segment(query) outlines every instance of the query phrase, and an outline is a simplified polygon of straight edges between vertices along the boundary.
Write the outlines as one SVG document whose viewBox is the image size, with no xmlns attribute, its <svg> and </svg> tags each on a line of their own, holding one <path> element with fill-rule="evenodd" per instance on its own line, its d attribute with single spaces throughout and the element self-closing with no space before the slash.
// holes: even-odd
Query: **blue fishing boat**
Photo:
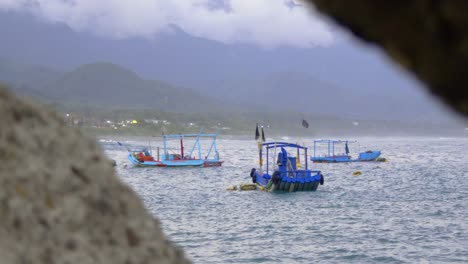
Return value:
<svg viewBox="0 0 468 264">
<path fill-rule="evenodd" d="M 254 168 L 251 171 L 252 182 L 260 186 L 260 189 L 270 192 L 287 192 L 310 191 L 316 191 L 319 185 L 323 185 L 324 181 L 324 178 L 320 170 L 309 170 L 307 160 L 307 148 L 296 144 L 284 142 L 267 142 L 261 144 L 266 150 L 266 169 L 264 172 L 262 167 L 263 159 L 262 157 L 259 162 L 260 166 L 258 170 Z M 304 168 L 301 170 L 300 151 L 303 151 Z M 289 153 L 286 149 L 293 149 Z M 269 157 L 275 157 L 271 161 Z"/>
<path fill-rule="evenodd" d="M 353 159 L 351 155 L 349 155 L 349 144 L 358 142 L 357 141 L 341 140 L 314 140 L 314 151 L 311 161 L 318 163 L 331 163 L 354 162 L 379 161 L 386 161 L 380 158 L 381 152 L 377 150 L 370 150 L 358 153 L 358 157 Z M 319 155 L 317 149 L 321 145 L 326 145 L 327 149 L 326 154 Z M 344 145 L 344 152 L 340 152 L 336 151 L 338 149 L 336 145 Z"/>
<path fill-rule="evenodd" d="M 221 166 L 223 162 L 220 159 L 216 144 L 217 134 L 204 134 L 201 132 L 197 134 L 175 134 L 163 135 L 163 147 L 162 154 L 160 154 L 160 149 L 158 146 L 156 158 L 153 156 L 152 151 L 147 148 L 137 151 L 133 151 L 129 150 L 128 158 L 134 165 L 139 166 L 170 167 L 214 167 Z M 207 139 L 211 140 L 211 144 L 205 156 L 201 150 L 201 139 Z M 187 139 L 195 139 L 192 146 L 188 152 L 183 141 Z M 179 149 L 175 151 L 169 147 L 170 141 L 177 141 L 180 145 Z"/>
<path fill-rule="evenodd" d="M 259 152 L 259 169 L 252 168 L 250 175 L 253 183 L 259 186 L 261 190 L 272 192 L 285 192 L 308 191 L 313 191 L 317 190 L 318 186 L 324 184 L 324 178 L 321 172 L 308 169 L 307 154 L 307 147 L 301 146 L 296 144 L 284 142 L 265 142 L 264 130 L 262 126 L 262 136 L 260 136 L 257 124 L 255 135 Z M 263 151 L 264 147 L 266 151 L 266 171 L 263 170 Z M 304 167 L 305 168 L 301 169 L 300 153 L 302 149 L 303 153 Z M 291 149 L 294 151 L 289 154 L 286 149 Z"/>
</svg>

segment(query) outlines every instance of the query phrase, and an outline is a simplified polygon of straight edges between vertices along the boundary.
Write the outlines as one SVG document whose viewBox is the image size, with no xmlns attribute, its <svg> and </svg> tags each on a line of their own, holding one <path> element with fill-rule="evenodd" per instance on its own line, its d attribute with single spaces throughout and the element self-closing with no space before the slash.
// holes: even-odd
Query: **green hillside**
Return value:
<svg viewBox="0 0 468 264">
<path fill-rule="evenodd" d="M 69 102 L 76 105 L 91 106 L 98 106 L 104 108 L 112 107 L 127 108 L 151 108 L 168 111 L 182 112 L 187 111 L 195 111 L 199 112 L 216 110 L 219 106 L 211 99 L 196 93 L 189 89 L 179 87 L 175 87 L 165 83 L 153 80 L 146 80 L 141 78 L 132 71 L 110 63 L 94 63 L 82 66 L 68 73 L 64 74 L 55 80 L 44 85 L 41 89 L 52 101 Z"/>
<path fill-rule="evenodd" d="M 38 66 L 25 65 L 0 59 L 0 82 L 7 83 L 12 91 L 22 96 L 32 97 L 64 113 L 72 113 L 70 123 L 95 129 L 95 133 L 109 133 L 109 128 L 112 133 L 149 134 L 162 130 L 164 126 L 151 124 L 155 120 L 165 120 L 172 125 L 164 125 L 165 129 L 175 132 L 191 131 L 200 127 L 211 128 L 225 128 L 224 133 L 250 133 L 256 122 L 268 128 L 269 134 L 297 134 L 308 136 L 321 134 L 336 135 L 419 134 L 433 133 L 440 134 L 450 130 L 462 131 L 457 127 L 447 127 L 424 123 L 408 123 L 396 121 L 351 119 L 321 113 L 311 114 L 297 110 L 286 110 L 277 103 L 293 98 L 288 94 L 281 93 L 278 87 L 285 87 L 296 82 L 294 78 L 282 78 L 289 81 L 276 80 L 269 82 L 259 91 L 249 93 L 255 98 L 262 99 L 248 105 L 240 103 L 241 98 L 227 93 L 225 97 L 238 100 L 238 104 L 223 104 L 207 95 L 195 92 L 190 89 L 175 86 L 159 81 L 143 79 L 134 72 L 114 64 L 102 62 L 84 65 L 70 72 L 61 72 Z M 112 128 L 107 121 L 117 124 L 131 119 L 146 120 L 151 123 L 139 122 L 139 126 Z M 306 129 L 301 126 L 302 119 L 306 119 L 310 124 L 310 128 Z M 234 89 L 247 89 L 240 85 L 231 87 Z M 267 100 L 263 94 L 276 95 Z M 299 97 L 303 100 L 309 100 L 305 97 Z M 324 103 L 333 100 L 328 98 Z"/>
</svg>

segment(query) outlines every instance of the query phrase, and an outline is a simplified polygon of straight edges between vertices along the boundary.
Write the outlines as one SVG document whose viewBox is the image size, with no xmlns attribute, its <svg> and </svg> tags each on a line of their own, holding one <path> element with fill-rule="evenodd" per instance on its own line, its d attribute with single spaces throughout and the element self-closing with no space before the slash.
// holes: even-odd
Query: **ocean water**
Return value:
<svg viewBox="0 0 468 264">
<path fill-rule="evenodd" d="M 218 149 L 221 157 L 226 162 L 220 168 L 135 168 L 126 159 L 126 150 L 118 146 L 112 138 L 101 139 L 101 143 L 108 156 L 117 162 L 116 170 L 120 178 L 135 190 L 144 202 L 145 206 L 161 221 L 163 230 L 171 240 L 184 249 L 188 257 L 195 263 L 434 263 L 468 263 L 468 138 L 359 138 L 361 151 L 378 148 L 389 163 L 308 164 L 310 168 L 322 170 L 326 182 L 315 192 L 304 192 L 280 194 L 257 191 L 227 191 L 226 187 L 250 181 L 249 172 L 257 163 L 256 143 L 252 140 L 218 139 Z M 118 138 L 132 147 L 147 144 L 146 138 Z M 311 148 L 313 139 L 297 139 Z M 361 176 L 353 176 L 353 171 L 362 171 Z M 160 142 L 152 142 L 153 148 Z"/>
</svg>

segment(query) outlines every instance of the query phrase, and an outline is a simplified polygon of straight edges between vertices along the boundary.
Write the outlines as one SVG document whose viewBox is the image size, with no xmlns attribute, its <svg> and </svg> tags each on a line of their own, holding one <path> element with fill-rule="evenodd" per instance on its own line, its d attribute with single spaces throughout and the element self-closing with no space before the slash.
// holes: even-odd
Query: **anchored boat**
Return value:
<svg viewBox="0 0 468 264">
<path fill-rule="evenodd" d="M 136 151 L 129 150 L 128 158 L 134 165 L 139 166 L 170 167 L 212 167 L 221 166 L 223 162 L 220 159 L 216 144 L 217 134 L 204 134 L 201 132 L 197 134 L 177 134 L 163 135 L 163 151 L 160 156 L 160 149 L 158 146 L 156 158 L 154 157 L 151 151 L 146 148 L 142 150 Z M 211 144 L 206 154 L 203 154 L 201 148 L 201 139 L 207 139 L 211 140 Z M 188 152 L 184 144 L 186 139 L 194 139 L 194 143 Z M 170 142 L 177 141 L 180 143 L 179 149 L 175 151 L 169 147 Z"/>
<path fill-rule="evenodd" d="M 320 171 L 309 170 L 307 160 L 307 148 L 299 145 L 285 142 L 268 142 L 259 144 L 259 163 L 260 167 L 258 170 L 254 168 L 252 169 L 250 174 L 253 182 L 260 186 L 260 189 L 271 192 L 275 191 L 282 192 L 311 191 L 316 191 L 319 185 L 323 185 L 324 181 L 324 177 Z M 262 156 L 263 148 L 266 148 L 266 171 L 263 171 L 262 167 L 263 163 L 263 158 Z M 301 150 L 303 152 L 304 168 L 301 170 L 300 154 Z M 293 149 L 289 153 L 286 149 Z"/>
<path fill-rule="evenodd" d="M 318 163 L 329 163 L 352 162 L 379 161 L 386 161 L 380 158 L 381 152 L 377 150 L 371 150 L 364 152 L 360 152 L 357 158 L 353 159 L 349 154 L 349 144 L 358 142 L 357 141 L 341 140 L 314 140 L 314 151 L 311 161 Z M 317 155 L 317 148 L 321 145 L 327 145 L 327 154 L 321 155 Z M 344 145 L 344 152 L 336 153 L 337 145 Z"/>
</svg>

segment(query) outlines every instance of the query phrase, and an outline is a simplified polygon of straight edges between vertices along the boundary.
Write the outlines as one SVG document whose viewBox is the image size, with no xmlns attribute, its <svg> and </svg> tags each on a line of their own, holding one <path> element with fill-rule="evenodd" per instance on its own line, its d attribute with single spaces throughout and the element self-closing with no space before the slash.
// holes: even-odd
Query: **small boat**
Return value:
<svg viewBox="0 0 468 264">
<path fill-rule="evenodd" d="M 314 151 L 311 161 L 318 163 L 331 163 L 354 162 L 379 161 L 380 161 L 379 157 L 381 154 L 381 152 L 377 150 L 369 150 L 364 152 L 360 152 L 357 158 L 353 159 L 349 154 L 349 144 L 358 142 L 357 141 L 341 140 L 314 140 Z M 317 155 L 317 149 L 319 145 L 327 145 L 327 154 L 323 155 Z M 344 145 L 344 153 L 335 154 L 336 145 Z"/>
<path fill-rule="evenodd" d="M 157 148 L 157 154 L 156 158 L 148 148 L 134 151 L 130 150 L 129 149 L 128 158 L 134 165 L 139 166 L 170 167 L 217 167 L 222 165 L 223 161 L 221 161 L 217 149 L 216 142 L 217 134 L 203 134 L 201 130 L 199 134 L 177 134 L 163 135 L 163 152 L 160 156 L 160 147 Z M 206 155 L 202 155 L 201 148 L 201 139 L 205 138 L 211 139 L 211 145 Z M 169 149 L 170 142 L 175 140 L 181 143 L 177 153 L 175 153 Z M 184 139 L 195 139 L 194 144 L 188 153 L 184 144 Z"/>
<path fill-rule="evenodd" d="M 259 144 L 259 163 L 260 167 L 258 170 L 254 168 L 252 169 L 250 174 L 253 183 L 259 184 L 259 189 L 271 192 L 286 192 L 309 191 L 316 191 L 319 185 L 323 185 L 324 181 L 324 178 L 321 171 L 308 170 L 307 155 L 307 148 L 296 144 L 284 142 L 268 142 Z M 266 150 L 266 172 L 262 169 L 263 162 L 262 151 L 264 147 Z M 300 153 L 301 149 L 304 153 L 304 168 L 301 170 Z M 294 149 L 290 154 L 286 149 L 287 149 Z M 296 156 L 292 156 L 291 153 L 296 154 Z M 272 159 L 270 162 L 270 156 L 271 155 Z"/>
<path fill-rule="evenodd" d="M 257 124 L 255 132 L 255 138 L 259 152 L 259 169 L 252 168 L 250 175 L 253 183 L 258 185 L 260 190 L 271 192 L 285 192 L 308 191 L 316 191 L 319 185 L 323 185 L 325 179 L 320 171 L 313 171 L 308 169 L 307 148 L 296 144 L 284 142 L 265 142 L 265 137 L 263 127 L 261 128 L 262 133 L 261 138 Z M 263 171 L 263 148 L 266 148 L 266 171 Z M 303 149 L 304 159 L 304 169 L 301 169 L 300 152 Z M 295 157 L 289 154 L 286 149 L 293 149 L 296 153 Z"/>
</svg>

